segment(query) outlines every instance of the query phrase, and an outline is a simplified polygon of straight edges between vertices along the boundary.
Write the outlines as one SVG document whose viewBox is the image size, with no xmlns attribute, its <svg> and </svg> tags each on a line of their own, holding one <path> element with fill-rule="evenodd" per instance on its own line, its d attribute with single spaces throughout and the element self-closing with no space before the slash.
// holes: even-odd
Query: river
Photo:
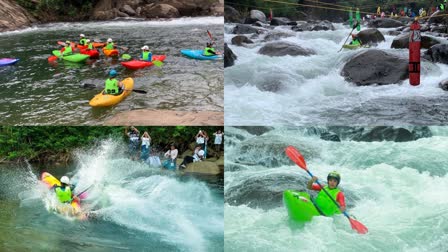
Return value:
<svg viewBox="0 0 448 252">
<path fill-rule="evenodd" d="M 214 111 L 223 112 L 223 61 L 199 61 L 186 58 L 180 54 L 180 49 L 203 49 L 209 40 L 208 29 L 216 41 L 218 51 L 223 49 L 223 17 L 200 17 L 198 18 L 183 18 L 166 21 L 151 21 L 129 20 L 98 22 L 66 23 L 51 23 L 17 31 L 0 33 L 0 57 L 13 57 L 21 59 L 15 66 L 0 67 L 0 89 L 5 90 L 0 95 L 0 113 L 2 125 L 97 125 L 120 112 L 139 109 L 148 109 L 186 111 Z M 65 61 L 50 65 L 47 60 L 52 51 L 60 48 L 55 42 L 69 40 L 78 41 L 80 32 L 92 39 L 103 41 L 110 37 L 120 46 L 129 48 L 128 54 L 134 57 L 140 56 L 142 45 L 148 45 L 153 54 L 164 54 L 168 57 L 160 68 L 155 66 L 134 71 L 124 68 L 120 63 L 121 59 L 106 58 L 101 52 L 100 60 L 89 60 L 85 63 L 70 63 Z M 130 76 L 135 80 L 134 88 L 145 90 L 147 94 L 133 93 L 116 106 L 109 108 L 91 108 L 88 103 L 91 98 L 102 90 L 110 69 L 117 69 L 120 80 Z M 94 84 L 97 88 L 91 89 L 81 88 L 85 84 Z"/>
</svg>

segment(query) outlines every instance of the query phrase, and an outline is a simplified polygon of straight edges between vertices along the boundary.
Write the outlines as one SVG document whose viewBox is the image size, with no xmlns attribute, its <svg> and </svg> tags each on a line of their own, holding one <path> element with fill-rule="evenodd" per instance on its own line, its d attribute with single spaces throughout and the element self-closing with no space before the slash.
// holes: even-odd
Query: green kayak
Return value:
<svg viewBox="0 0 448 252">
<path fill-rule="evenodd" d="M 344 47 L 343 48 L 349 49 L 352 50 L 357 49 L 361 47 L 361 45 L 357 44 L 359 45 L 354 45 L 346 44 L 342 46 Z"/>
<path fill-rule="evenodd" d="M 287 190 L 283 192 L 283 200 L 284 204 L 287 209 L 289 217 L 293 220 L 301 222 L 306 222 L 311 220 L 315 216 L 320 216 L 320 214 L 314 205 L 310 198 L 309 194 L 305 192 L 301 192 L 293 190 Z"/>
<path fill-rule="evenodd" d="M 63 59 L 72 62 L 80 62 L 84 61 L 90 57 L 89 55 L 81 54 L 77 53 L 79 54 L 74 54 L 67 56 L 63 56 Z M 60 56 L 60 52 L 59 50 L 56 50 L 52 51 L 53 55 L 57 56 L 58 57 Z"/>
</svg>

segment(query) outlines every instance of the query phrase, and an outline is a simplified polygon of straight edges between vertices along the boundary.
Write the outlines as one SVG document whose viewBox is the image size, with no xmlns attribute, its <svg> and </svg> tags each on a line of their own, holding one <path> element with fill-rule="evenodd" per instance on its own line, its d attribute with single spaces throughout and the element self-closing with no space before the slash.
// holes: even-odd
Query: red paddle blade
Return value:
<svg viewBox="0 0 448 252">
<path fill-rule="evenodd" d="M 304 169 L 305 170 L 307 170 L 306 162 L 305 162 L 304 158 L 300 152 L 294 147 L 292 146 L 288 146 L 285 150 L 286 155 L 294 162 L 300 167 Z"/>
<path fill-rule="evenodd" d="M 48 59 L 49 63 L 50 62 L 57 60 L 59 58 L 56 56 L 49 56 Z"/>
<path fill-rule="evenodd" d="M 213 40 L 211 33 L 207 30 L 208 36 L 211 37 L 209 38 Z"/>
<path fill-rule="evenodd" d="M 356 230 L 359 234 L 366 234 L 368 231 L 367 226 L 366 228 L 363 224 L 356 220 L 351 218 L 349 218 L 349 219 L 352 229 Z"/>
</svg>

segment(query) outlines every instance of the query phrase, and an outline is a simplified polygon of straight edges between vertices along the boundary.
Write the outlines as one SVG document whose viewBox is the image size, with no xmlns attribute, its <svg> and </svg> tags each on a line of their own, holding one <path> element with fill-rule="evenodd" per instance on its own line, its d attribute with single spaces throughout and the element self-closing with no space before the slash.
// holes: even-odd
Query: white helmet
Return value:
<svg viewBox="0 0 448 252">
<path fill-rule="evenodd" d="M 112 42 L 112 38 L 108 38 L 107 40 L 107 44 L 108 43 Z"/>
<path fill-rule="evenodd" d="M 69 184 L 70 182 L 69 178 L 67 176 L 63 176 L 60 181 L 60 182 L 65 184 Z"/>
<path fill-rule="evenodd" d="M 91 42 L 90 39 L 87 39 L 86 42 L 89 43 Z"/>
<path fill-rule="evenodd" d="M 80 37 L 85 37 L 85 35 L 84 34 L 80 34 Z"/>
<path fill-rule="evenodd" d="M 143 50 L 149 50 L 149 47 L 146 45 L 141 48 Z"/>
<path fill-rule="evenodd" d="M 201 149 L 198 153 L 198 156 L 202 157 L 203 155 L 204 157 L 205 152 L 202 150 Z"/>
</svg>

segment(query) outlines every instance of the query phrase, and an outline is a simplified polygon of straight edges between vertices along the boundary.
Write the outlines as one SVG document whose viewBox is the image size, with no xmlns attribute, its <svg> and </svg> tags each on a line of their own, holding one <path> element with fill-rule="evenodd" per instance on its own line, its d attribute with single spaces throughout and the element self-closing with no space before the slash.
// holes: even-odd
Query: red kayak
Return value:
<svg viewBox="0 0 448 252">
<path fill-rule="evenodd" d="M 84 49 L 80 49 L 80 53 L 82 54 L 89 55 L 91 59 L 92 58 L 99 58 L 99 54 L 98 50 L 93 49 L 93 50 Z"/>
<path fill-rule="evenodd" d="M 154 65 L 153 62 L 137 60 L 130 60 L 132 61 L 122 62 L 121 63 L 122 65 L 127 68 L 132 70 L 136 70 Z M 152 57 L 153 61 L 163 61 L 166 59 L 166 55 L 153 55 Z"/>
</svg>

